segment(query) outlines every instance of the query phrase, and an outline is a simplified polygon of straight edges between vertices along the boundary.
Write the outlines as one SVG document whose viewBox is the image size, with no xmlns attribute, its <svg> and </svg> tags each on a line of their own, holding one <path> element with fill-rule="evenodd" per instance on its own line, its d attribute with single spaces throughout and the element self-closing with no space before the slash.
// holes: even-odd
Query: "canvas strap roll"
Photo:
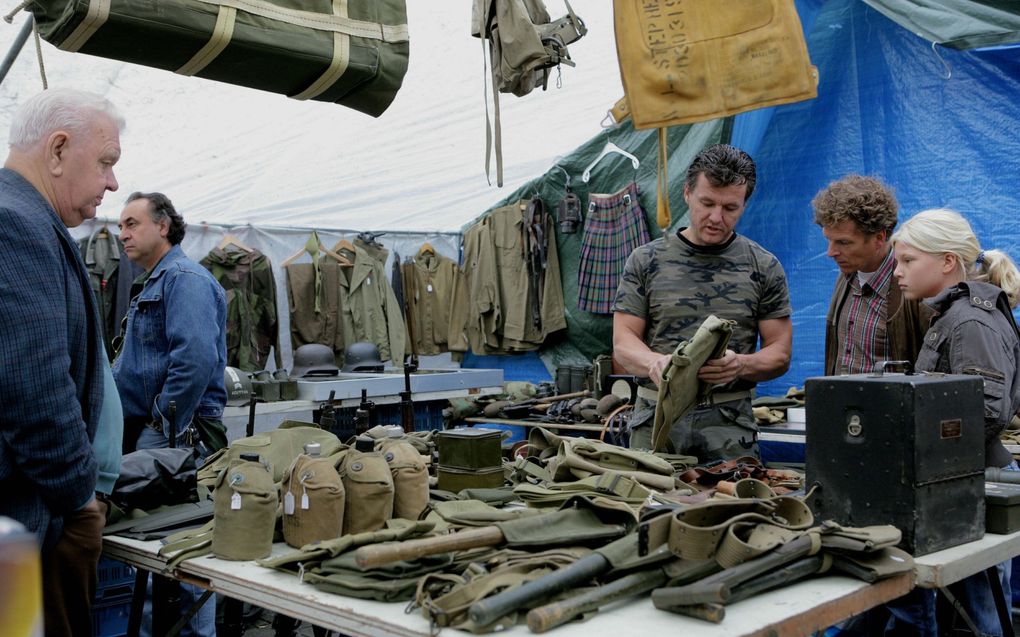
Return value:
<svg viewBox="0 0 1020 637">
<path fill-rule="evenodd" d="M 676 487 L 672 466 L 668 462 L 649 453 L 637 450 L 624 449 L 601 441 L 576 438 L 564 438 L 561 443 L 556 457 L 548 465 L 557 481 L 570 480 L 601 474 L 612 471 L 632 478 L 644 485 L 656 489 L 667 491 Z"/>
<path fill-rule="evenodd" d="M 562 548 L 532 554 L 519 551 L 508 551 L 502 552 L 506 559 L 495 564 L 487 571 L 483 565 L 468 569 L 463 576 L 440 574 L 427 575 L 420 580 L 415 600 L 422 609 L 425 616 L 440 627 L 454 627 L 474 632 L 483 632 L 486 626 L 476 626 L 469 618 L 468 611 L 472 604 L 504 590 L 514 588 L 548 574 L 554 570 L 569 565 L 590 552 L 587 548 Z"/>
<path fill-rule="evenodd" d="M 776 507 L 767 517 L 759 520 L 749 519 L 730 525 L 716 551 L 715 560 L 725 568 L 737 565 L 771 550 L 796 538 L 814 523 L 813 513 L 801 499 L 790 497 L 779 497 L 772 500 Z"/>
<path fill-rule="evenodd" d="M 548 506 L 562 503 L 577 495 L 601 496 L 635 505 L 639 505 L 652 493 L 632 477 L 611 471 L 572 482 L 550 483 L 543 485 L 537 485 L 528 483 L 518 484 L 513 491 L 521 500 L 534 506 Z"/>
<path fill-rule="evenodd" d="M 724 567 L 733 566 L 796 538 L 800 532 L 809 528 L 814 521 L 811 511 L 802 500 L 790 497 L 778 497 L 770 500 L 714 500 L 682 510 L 674 514 L 670 530 L 669 545 L 674 554 L 684 559 L 705 559 L 714 558 Z"/>
</svg>

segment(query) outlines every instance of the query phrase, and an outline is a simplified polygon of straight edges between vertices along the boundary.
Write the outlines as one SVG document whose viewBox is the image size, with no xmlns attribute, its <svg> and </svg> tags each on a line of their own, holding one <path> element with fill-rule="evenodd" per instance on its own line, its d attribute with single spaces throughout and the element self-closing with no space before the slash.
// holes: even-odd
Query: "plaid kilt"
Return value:
<svg viewBox="0 0 1020 637">
<path fill-rule="evenodd" d="M 632 183 L 615 194 L 590 194 L 579 261 L 578 286 L 578 306 L 581 310 L 601 314 L 609 314 L 627 258 L 634 249 L 650 240 L 644 212 L 639 204 L 637 185 Z"/>
</svg>

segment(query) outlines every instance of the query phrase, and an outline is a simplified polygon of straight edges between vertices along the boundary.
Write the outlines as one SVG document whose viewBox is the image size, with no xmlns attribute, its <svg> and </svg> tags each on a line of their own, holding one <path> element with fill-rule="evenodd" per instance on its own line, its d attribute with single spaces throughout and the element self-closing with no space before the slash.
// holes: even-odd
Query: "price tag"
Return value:
<svg viewBox="0 0 1020 637">
<path fill-rule="evenodd" d="M 241 510 L 242 499 L 241 494 L 235 491 L 231 497 L 231 506 L 230 504 L 232 510 Z"/>
<path fill-rule="evenodd" d="M 295 510 L 295 500 L 293 495 L 289 490 L 284 496 L 283 508 L 286 515 L 293 515 Z"/>
</svg>

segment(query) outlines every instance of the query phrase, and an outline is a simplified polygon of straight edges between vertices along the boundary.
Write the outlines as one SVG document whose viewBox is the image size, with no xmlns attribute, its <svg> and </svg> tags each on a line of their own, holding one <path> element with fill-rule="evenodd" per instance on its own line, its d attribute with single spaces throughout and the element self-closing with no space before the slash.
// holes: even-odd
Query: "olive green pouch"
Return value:
<svg viewBox="0 0 1020 637">
<path fill-rule="evenodd" d="M 387 520 L 392 516 L 394 500 L 394 486 L 390 467 L 381 451 L 366 452 L 350 449 L 341 466 L 341 473 L 346 494 L 344 517 L 344 534 L 353 534 L 374 531 L 382 528 Z"/>
<path fill-rule="evenodd" d="M 214 493 L 214 528 L 211 548 L 214 556 L 228 560 L 250 560 L 268 557 L 271 552 L 278 505 L 277 489 L 267 466 L 261 461 L 240 459 L 231 463 L 228 469 L 218 476 Z"/>
<path fill-rule="evenodd" d="M 284 477 L 282 486 L 283 532 L 285 543 L 297 549 L 313 542 L 335 539 L 341 535 L 345 508 L 345 488 L 331 458 L 313 457 L 302 454 L 294 462 Z"/>
<path fill-rule="evenodd" d="M 429 477 L 425 459 L 410 443 L 400 439 L 384 439 L 379 446 L 390 468 L 394 487 L 394 496 L 392 517 L 417 520 L 429 504 Z"/>
</svg>

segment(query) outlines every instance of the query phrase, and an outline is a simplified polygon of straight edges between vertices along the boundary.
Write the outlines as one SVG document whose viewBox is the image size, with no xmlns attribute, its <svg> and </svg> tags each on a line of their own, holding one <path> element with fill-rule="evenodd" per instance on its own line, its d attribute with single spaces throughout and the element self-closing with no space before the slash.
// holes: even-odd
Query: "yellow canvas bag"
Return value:
<svg viewBox="0 0 1020 637">
<path fill-rule="evenodd" d="M 817 95 L 818 72 L 810 63 L 801 25 L 792 0 L 741 0 L 737 2 L 720 2 L 716 0 L 614 0 L 615 34 L 622 80 L 630 113 L 636 130 L 705 121 L 754 109 L 810 99 Z"/>
</svg>

